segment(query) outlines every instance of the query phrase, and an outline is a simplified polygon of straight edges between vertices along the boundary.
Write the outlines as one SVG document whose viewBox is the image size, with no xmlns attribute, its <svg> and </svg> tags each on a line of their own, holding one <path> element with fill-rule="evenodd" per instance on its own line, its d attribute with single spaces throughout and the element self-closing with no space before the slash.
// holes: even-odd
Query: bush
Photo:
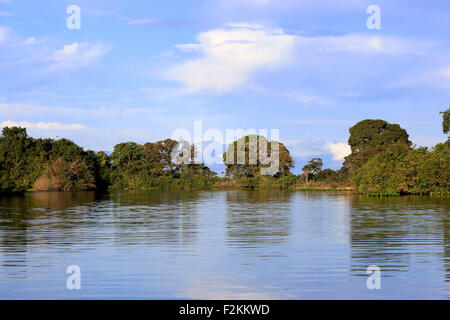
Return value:
<svg viewBox="0 0 450 320">
<path fill-rule="evenodd" d="M 445 144 L 439 144 L 430 151 L 426 148 L 410 148 L 403 144 L 397 144 L 390 147 L 367 162 L 358 172 L 354 179 L 357 190 L 363 193 L 375 195 L 425 194 L 435 194 L 444 195 L 450 193 L 449 179 L 450 161 L 450 156 L 449 147 Z"/>
</svg>

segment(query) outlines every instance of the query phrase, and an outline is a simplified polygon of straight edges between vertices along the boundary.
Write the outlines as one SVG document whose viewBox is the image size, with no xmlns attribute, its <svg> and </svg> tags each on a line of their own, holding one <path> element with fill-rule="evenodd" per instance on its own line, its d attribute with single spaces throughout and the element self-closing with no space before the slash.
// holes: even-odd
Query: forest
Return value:
<svg viewBox="0 0 450 320">
<path fill-rule="evenodd" d="M 171 139 L 142 144 L 127 142 L 116 144 L 112 153 L 85 150 L 69 139 L 31 138 L 24 127 L 4 127 L 0 139 L 0 192 L 5 193 L 32 191 L 133 190 L 142 189 L 212 189 L 245 188 L 322 190 L 352 190 L 359 193 L 378 196 L 391 196 L 411 194 L 450 196 L 450 136 L 443 142 L 431 148 L 415 146 L 409 139 L 408 133 L 397 124 L 392 124 L 380 119 L 365 119 L 350 127 L 348 143 L 351 148 L 351 154 L 347 156 L 340 170 L 323 169 L 322 159 L 314 158 L 302 167 L 302 174 L 296 175 L 291 172 L 294 162 L 287 148 L 279 142 L 279 171 L 272 176 L 261 175 L 261 169 L 267 166 L 257 159 L 255 163 L 248 159 L 252 136 L 245 136 L 229 145 L 226 154 L 236 157 L 237 144 L 241 142 L 245 147 L 245 162 L 226 164 L 225 176 L 220 177 L 205 165 L 194 162 L 195 148 L 191 146 L 191 161 L 180 163 L 173 157 L 183 156 L 182 151 L 177 154 L 180 143 Z M 442 112 L 442 129 L 444 134 L 450 135 L 450 108 Z M 270 153 L 272 143 L 266 141 Z M 266 138 L 258 136 L 260 142 Z"/>
</svg>

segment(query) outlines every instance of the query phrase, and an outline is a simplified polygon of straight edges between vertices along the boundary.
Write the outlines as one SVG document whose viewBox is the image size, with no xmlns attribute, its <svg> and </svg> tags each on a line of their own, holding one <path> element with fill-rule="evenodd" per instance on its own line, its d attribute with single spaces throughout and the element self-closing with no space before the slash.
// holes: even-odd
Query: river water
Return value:
<svg viewBox="0 0 450 320">
<path fill-rule="evenodd" d="M 0 298 L 5 299 L 334 299 L 450 299 L 450 198 L 414 197 L 371 198 L 346 192 L 301 192 L 239 191 L 173 192 L 152 191 L 100 194 L 92 192 L 42 192 L 0 197 Z M 79 266 L 81 290 L 67 288 L 67 266 Z M 374 280 L 378 273 L 367 273 L 367 268 L 373 265 L 380 269 L 379 277 Z M 368 278 L 370 283 L 377 283 L 379 288 L 367 289 Z"/>
</svg>

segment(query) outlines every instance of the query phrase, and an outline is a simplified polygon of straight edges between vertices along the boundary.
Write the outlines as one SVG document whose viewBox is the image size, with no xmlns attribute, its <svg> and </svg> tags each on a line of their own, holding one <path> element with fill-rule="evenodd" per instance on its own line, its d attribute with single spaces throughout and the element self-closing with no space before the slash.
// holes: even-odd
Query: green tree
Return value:
<svg viewBox="0 0 450 320">
<path fill-rule="evenodd" d="M 322 170 L 323 162 L 321 158 L 312 158 L 302 169 L 306 182 L 310 181 L 309 180 L 310 175 L 316 175 Z"/>
<path fill-rule="evenodd" d="M 165 140 L 154 142 L 156 143 L 146 143 L 144 146 L 146 159 L 147 163 L 152 163 L 153 172 L 158 175 L 170 175 L 175 173 L 176 164 L 174 163 L 173 154 L 179 145 L 178 141 L 171 139 L 165 139 Z"/>
<path fill-rule="evenodd" d="M 52 147 L 50 153 L 50 157 L 55 159 L 61 157 L 66 161 L 72 161 L 78 158 L 85 156 L 86 154 L 82 147 L 79 146 L 72 141 L 67 139 L 63 138 L 52 142 Z"/>
<path fill-rule="evenodd" d="M 383 195 L 414 194 L 448 194 L 450 191 L 450 148 L 444 144 L 438 144 L 430 151 L 424 147 L 414 149 L 409 147 L 402 143 L 397 143 L 389 147 L 384 151 L 380 153 L 366 163 L 358 172 L 355 178 L 355 185 L 358 191 L 363 193 Z"/>
<path fill-rule="evenodd" d="M 366 162 L 377 154 L 385 150 L 389 146 L 398 143 L 402 143 L 409 147 L 412 143 L 409 140 L 409 136 L 407 132 L 397 124 L 392 124 L 382 120 L 367 119 L 359 122 L 349 129 L 350 136 L 348 142 L 351 148 L 351 154 L 345 158 L 344 165 L 349 168 L 352 173 L 354 173 L 366 163 Z"/>
<path fill-rule="evenodd" d="M 95 172 L 96 178 L 95 177 L 97 188 L 101 190 L 106 190 L 111 183 L 111 159 L 104 151 L 100 151 L 94 154 L 94 160 Z"/>
<path fill-rule="evenodd" d="M 144 147 L 134 142 L 126 142 L 124 143 L 120 143 L 114 146 L 113 152 L 111 155 L 112 165 L 116 168 L 120 170 L 124 169 L 128 166 L 132 167 L 143 163 L 145 158 L 144 157 Z"/>
<path fill-rule="evenodd" d="M 35 154 L 35 143 L 34 139 L 28 136 L 25 128 L 13 127 L 4 127 L 0 139 L 0 170 L 1 174 L 0 179 L 0 191 L 7 192 L 22 191 L 28 189 L 36 173 L 33 169 L 33 163 L 30 161 Z"/>
<path fill-rule="evenodd" d="M 6 192 L 25 191 L 29 189 L 42 190 L 81 190 L 92 189 L 96 187 L 95 180 L 95 165 L 93 152 L 86 152 L 72 141 L 65 139 L 56 140 L 48 139 L 34 139 L 28 136 L 25 128 L 13 127 L 9 128 L 7 127 L 2 129 L 2 135 L 0 138 L 0 191 Z"/>
<path fill-rule="evenodd" d="M 227 151 L 223 156 L 224 163 L 226 164 L 226 176 L 237 179 L 242 178 L 248 178 L 259 177 L 261 174 L 261 170 L 264 166 L 269 168 L 270 164 L 262 164 L 260 157 L 260 152 L 267 151 L 267 157 L 271 157 L 274 142 L 268 142 L 266 138 L 262 136 L 252 135 L 247 135 L 233 142 L 228 146 Z M 279 171 L 273 176 L 277 177 L 290 174 L 290 170 L 294 164 L 293 160 L 288 150 L 283 144 L 278 142 L 279 166 Z M 244 146 L 242 150 L 238 150 L 240 145 Z M 266 151 L 262 146 L 267 146 Z"/>
<path fill-rule="evenodd" d="M 443 118 L 442 124 L 443 132 L 446 134 L 450 134 L 450 108 L 449 108 L 446 110 L 439 113 L 442 114 Z M 449 138 L 450 140 L 450 135 Z"/>
</svg>

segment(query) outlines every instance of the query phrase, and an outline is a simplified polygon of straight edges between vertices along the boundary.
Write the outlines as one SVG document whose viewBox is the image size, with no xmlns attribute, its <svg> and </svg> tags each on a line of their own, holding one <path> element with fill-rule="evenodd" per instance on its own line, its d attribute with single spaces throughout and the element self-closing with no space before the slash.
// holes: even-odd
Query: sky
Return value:
<svg viewBox="0 0 450 320">
<path fill-rule="evenodd" d="M 382 119 L 405 128 L 416 146 L 431 146 L 446 139 L 442 132 L 440 112 L 450 106 L 450 2 L 445 0 L 428 1 L 296 0 L 121 1 L 117 0 L 81 1 L 0 0 L 0 126 L 24 125 L 32 137 L 66 137 L 87 149 L 112 151 L 115 144 L 127 141 L 142 143 L 170 138 L 177 129 L 183 128 L 194 134 L 194 121 L 201 121 L 203 130 L 216 129 L 226 135 L 226 130 L 244 129 L 267 130 L 279 129 L 279 140 L 288 147 L 296 162 L 296 173 L 311 157 L 321 157 L 326 167 L 339 168 L 348 152 L 348 128 L 362 119 Z M 367 21 L 373 14 L 367 10 L 372 4 L 380 8 L 380 29 L 368 28 Z M 73 12 L 66 9 L 75 4 L 80 10 L 80 29 L 67 28 Z"/>
</svg>

